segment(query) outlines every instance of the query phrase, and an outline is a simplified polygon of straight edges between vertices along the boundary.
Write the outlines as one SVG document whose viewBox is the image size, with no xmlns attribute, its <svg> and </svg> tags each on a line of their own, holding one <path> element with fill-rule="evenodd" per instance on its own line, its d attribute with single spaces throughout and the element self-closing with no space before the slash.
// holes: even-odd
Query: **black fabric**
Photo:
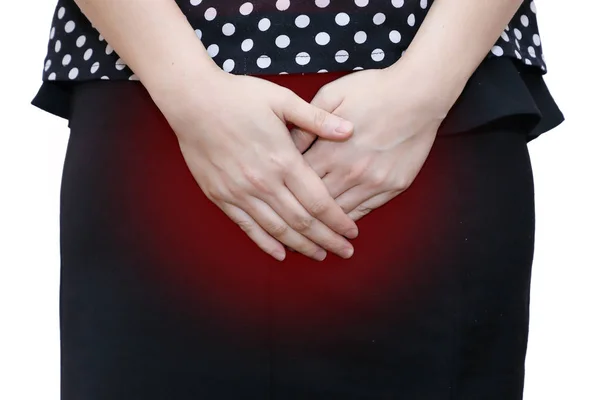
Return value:
<svg viewBox="0 0 600 400">
<path fill-rule="evenodd" d="M 188 171 L 172 131 L 139 82 L 92 82 L 78 85 L 72 97 L 71 129 L 61 185 L 61 384 L 63 400 L 199 399 L 316 400 L 400 399 L 407 400 L 521 400 L 528 331 L 529 290 L 535 232 L 534 189 L 526 137 L 517 118 L 511 126 L 489 123 L 477 130 L 438 137 L 423 168 L 409 190 L 359 222 L 360 235 L 354 242 L 357 253 L 348 261 L 330 255 L 322 264 L 293 253 L 281 264 L 261 252 L 228 218 L 207 200 Z"/>
<path fill-rule="evenodd" d="M 432 5 L 434 0 L 309 0 L 299 1 L 279 0 L 175 0 L 217 65 L 229 73 L 245 74 L 314 73 L 320 71 L 350 71 L 358 68 L 369 69 L 386 67 L 397 61 L 410 44 Z M 122 80 L 137 79 L 133 72 L 81 12 L 73 0 L 59 0 L 54 13 L 43 73 L 43 80 L 55 81 L 109 79 Z M 537 11 L 533 0 L 525 0 L 488 53 L 488 57 L 507 57 L 515 59 L 524 64 L 534 66 L 543 74 L 546 69 L 537 21 Z"/>
</svg>

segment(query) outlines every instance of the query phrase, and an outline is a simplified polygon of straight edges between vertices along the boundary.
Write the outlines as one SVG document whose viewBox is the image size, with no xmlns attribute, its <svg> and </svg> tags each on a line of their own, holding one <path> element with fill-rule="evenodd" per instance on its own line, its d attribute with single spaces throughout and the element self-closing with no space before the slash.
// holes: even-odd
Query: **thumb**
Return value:
<svg viewBox="0 0 600 400">
<path fill-rule="evenodd" d="M 293 95 L 291 100 L 284 105 L 283 114 L 285 120 L 306 132 L 305 134 L 296 135 L 302 138 L 299 143 L 304 143 L 310 139 L 309 145 L 314 141 L 314 137 L 311 138 L 311 134 L 327 139 L 336 140 L 344 140 L 350 137 L 353 132 L 353 124 L 346 120 L 330 113 L 312 104 L 307 103 L 299 97 Z"/>
</svg>

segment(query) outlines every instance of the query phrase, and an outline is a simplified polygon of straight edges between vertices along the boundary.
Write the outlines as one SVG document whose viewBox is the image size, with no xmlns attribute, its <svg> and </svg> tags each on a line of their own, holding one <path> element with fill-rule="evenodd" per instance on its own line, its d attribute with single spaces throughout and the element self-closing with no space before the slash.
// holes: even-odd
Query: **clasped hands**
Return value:
<svg viewBox="0 0 600 400">
<path fill-rule="evenodd" d="M 180 103 L 190 107 L 187 111 L 165 114 L 178 137 L 184 159 L 203 192 L 264 251 L 280 261 L 285 258 L 285 246 L 316 260 L 324 260 L 328 250 L 344 258 L 351 257 L 354 250 L 349 240 L 358 236 L 357 220 L 386 203 L 408 188 L 425 162 L 447 109 L 436 105 L 430 94 L 420 90 L 419 83 L 406 72 L 389 69 L 358 71 L 323 86 L 309 105 L 290 91 L 265 80 L 246 76 L 222 75 L 215 85 L 215 95 L 205 102 L 194 95 Z M 205 111 L 200 118 L 190 110 L 198 110 L 198 106 Z M 286 127 L 286 122 L 295 125 L 290 134 Z"/>
</svg>

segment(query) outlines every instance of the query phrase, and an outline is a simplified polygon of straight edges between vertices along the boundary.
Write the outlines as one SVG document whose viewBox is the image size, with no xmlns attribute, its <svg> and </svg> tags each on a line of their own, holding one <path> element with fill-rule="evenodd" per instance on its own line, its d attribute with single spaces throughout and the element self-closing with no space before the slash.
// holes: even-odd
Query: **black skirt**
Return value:
<svg viewBox="0 0 600 400">
<path fill-rule="evenodd" d="M 206 199 L 187 169 L 172 131 L 139 82 L 88 82 L 71 87 L 62 106 L 71 128 L 61 187 L 61 372 L 63 400 L 200 399 L 330 400 L 379 399 L 426 400 L 466 399 L 521 400 L 528 329 L 529 292 L 535 228 L 534 189 L 527 142 L 563 120 L 538 74 L 521 71 L 512 63 L 497 62 L 483 63 L 444 124 L 420 173 L 407 191 L 359 222 L 360 236 L 353 243 L 357 251 L 350 261 L 330 255 L 322 264 L 293 253 L 281 264 L 261 252 L 220 210 Z M 35 103 L 44 107 L 47 90 L 65 90 L 45 85 Z M 294 90 L 303 77 L 278 78 Z"/>
</svg>

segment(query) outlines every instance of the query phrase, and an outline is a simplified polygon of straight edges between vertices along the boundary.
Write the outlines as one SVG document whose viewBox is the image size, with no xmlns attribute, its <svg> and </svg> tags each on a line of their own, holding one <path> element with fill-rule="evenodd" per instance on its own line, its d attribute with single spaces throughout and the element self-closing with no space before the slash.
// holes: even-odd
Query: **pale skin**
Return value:
<svg viewBox="0 0 600 400">
<path fill-rule="evenodd" d="M 436 0 L 404 57 L 389 68 L 357 72 L 324 86 L 309 105 L 287 89 L 258 78 L 227 74 L 215 65 L 174 0 L 75 0 L 82 11 L 136 74 L 175 132 L 185 161 L 202 191 L 263 250 L 279 261 L 285 258 L 285 246 L 316 260 L 323 260 L 329 251 L 347 259 L 355 252 L 349 240 L 358 236 L 356 220 L 389 201 L 410 186 L 427 158 L 440 124 L 471 76 L 522 2 L 515 0 Z M 298 127 L 291 136 L 285 125 L 286 121 Z M 316 139 L 313 147 L 301 154 Z"/>
</svg>

